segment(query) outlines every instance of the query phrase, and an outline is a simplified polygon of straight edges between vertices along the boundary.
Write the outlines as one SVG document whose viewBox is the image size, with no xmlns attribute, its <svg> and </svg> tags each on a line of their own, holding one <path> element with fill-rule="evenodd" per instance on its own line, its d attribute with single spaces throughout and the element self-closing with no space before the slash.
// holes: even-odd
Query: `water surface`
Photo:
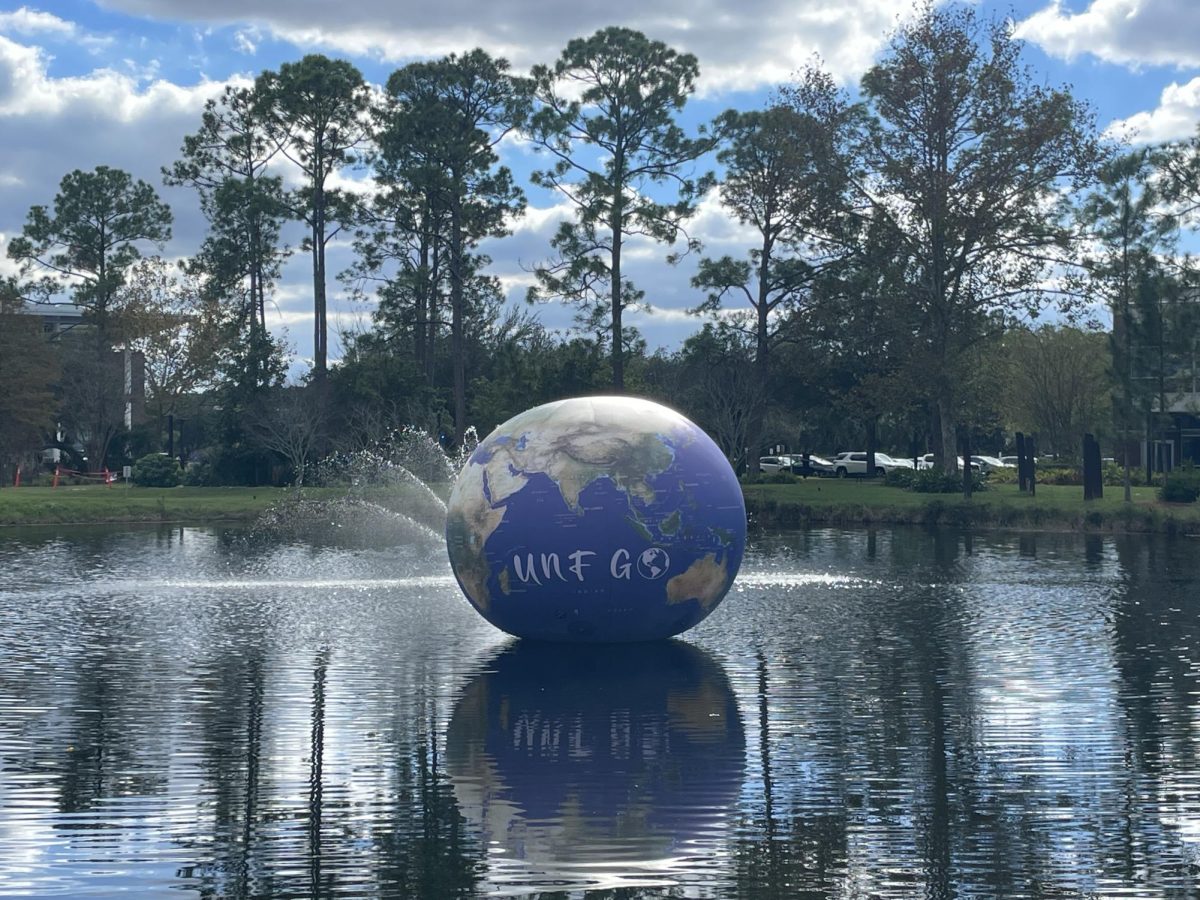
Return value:
<svg viewBox="0 0 1200 900">
<path fill-rule="evenodd" d="M 239 531 L 180 528 L 166 530 L 11 530 L 0 533 L 0 896 L 443 897 L 1200 897 L 1200 543 L 1074 535 L 977 536 L 915 529 L 795 532 L 757 540 L 728 599 L 684 640 L 625 648 L 555 648 L 510 641 L 482 621 L 460 596 L 441 553 L 252 541 Z"/>
</svg>

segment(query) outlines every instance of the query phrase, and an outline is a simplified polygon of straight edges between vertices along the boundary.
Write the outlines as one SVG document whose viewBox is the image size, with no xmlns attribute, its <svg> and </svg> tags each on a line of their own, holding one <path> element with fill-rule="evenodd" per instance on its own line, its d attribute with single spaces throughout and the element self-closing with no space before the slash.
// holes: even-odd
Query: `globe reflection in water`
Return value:
<svg viewBox="0 0 1200 900">
<path fill-rule="evenodd" d="M 672 860 L 705 858 L 723 834 L 726 816 L 737 798 L 743 780 L 744 734 L 733 691 L 720 664 L 705 652 L 681 642 L 608 646 L 537 644 L 521 641 L 505 649 L 465 688 L 454 708 L 447 734 L 447 767 L 462 813 L 484 833 L 494 880 L 581 886 L 610 886 L 667 882 Z"/>
</svg>

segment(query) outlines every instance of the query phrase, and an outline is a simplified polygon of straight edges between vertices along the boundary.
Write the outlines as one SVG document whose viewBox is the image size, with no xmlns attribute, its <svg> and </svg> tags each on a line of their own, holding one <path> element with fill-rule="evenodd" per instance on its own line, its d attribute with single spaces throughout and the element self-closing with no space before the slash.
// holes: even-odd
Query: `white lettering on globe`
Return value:
<svg viewBox="0 0 1200 900">
<path fill-rule="evenodd" d="M 568 572 L 578 582 L 585 581 L 585 571 L 593 566 L 586 559 L 597 555 L 595 551 L 577 550 L 565 556 L 570 563 L 565 573 L 558 553 L 539 553 L 515 554 L 512 559 L 513 572 L 521 583 L 541 585 L 552 580 L 569 582 Z M 631 560 L 631 552 L 624 548 L 617 549 L 611 556 L 608 569 L 611 577 L 620 580 L 631 580 L 635 567 L 640 578 L 647 580 L 656 580 L 664 576 L 670 567 L 670 557 L 664 549 L 652 546 L 638 555 L 635 565 Z"/>
</svg>

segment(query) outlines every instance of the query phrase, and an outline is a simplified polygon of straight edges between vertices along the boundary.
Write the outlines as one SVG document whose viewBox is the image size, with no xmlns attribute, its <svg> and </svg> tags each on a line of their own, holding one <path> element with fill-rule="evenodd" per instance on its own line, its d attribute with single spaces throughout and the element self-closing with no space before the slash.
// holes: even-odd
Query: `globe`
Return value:
<svg viewBox="0 0 1200 900">
<path fill-rule="evenodd" d="M 485 619 L 510 634 L 538 640 L 607 642 L 656 640 L 681 633 L 709 615 L 730 589 L 743 555 L 746 530 L 745 506 L 736 476 L 718 446 L 699 428 L 680 413 L 644 399 L 606 396 L 567 399 L 533 408 L 501 424 L 476 447 L 454 484 L 448 505 L 446 541 L 453 571 L 468 600 Z"/>
</svg>

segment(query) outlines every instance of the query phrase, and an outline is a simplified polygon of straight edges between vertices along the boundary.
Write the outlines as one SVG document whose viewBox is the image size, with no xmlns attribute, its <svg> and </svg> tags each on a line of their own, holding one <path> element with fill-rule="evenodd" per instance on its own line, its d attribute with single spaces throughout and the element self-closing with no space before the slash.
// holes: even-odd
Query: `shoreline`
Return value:
<svg viewBox="0 0 1200 900">
<path fill-rule="evenodd" d="M 1125 504 L 1121 488 L 1110 488 L 1105 498 L 1085 503 L 1080 487 L 1040 485 L 1034 498 L 1020 493 L 1014 485 L 999 485 L 975 495 L 968 501 L 958 494 L 919 494 L 878 484 L 815 483 L 811 482 L 782 485 L 745 485 L 743 493 L 752 528 L 800 528 L 822 526 L 871 527 L 882 525 L 909 525 L 1023 532 L 1070 532 L 1105 534 L 1129 533 L 1200 536 L 1200 503 L 1176 504 L 1157 501 L 1154 488 L 1135 488 L 1133 502 Z"/>
<path fill-rule="evenodd" d="M 1141 533 L 1200 536 L 1200 503 L 1174 504 L 1157 501 L 1154 488 L 1136 488 L 1132 504 L 1123 503 L 1120 488 L 1109 488 L 1107 497 L 1085 504 L 1079 487 L 1040 485 L 1035 498 L 1022 494 L 1012 485 L 997 485 L 965 501 L 960 495 L 918 494 L 876 483 L 853 480 L 813 479 L 793 483 L 742 485 L 750 529 L 838 526 L 852 528 L 898 525 L 1034 532 Z M 143 488 L 90 486 L 57 488 L 29 487 L 0 489 L 0 530 L 20 527 L 239 524 L 251 523 L 267 510 L 290 498 L 315 499 L 344 493 L 337 488 L 267 488 L 215 487 Z"/>
</svg>

